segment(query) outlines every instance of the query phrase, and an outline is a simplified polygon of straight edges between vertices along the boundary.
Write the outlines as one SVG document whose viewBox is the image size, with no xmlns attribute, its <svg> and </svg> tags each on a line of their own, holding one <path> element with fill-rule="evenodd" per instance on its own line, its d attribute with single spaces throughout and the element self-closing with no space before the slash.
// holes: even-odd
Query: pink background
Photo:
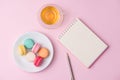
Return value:
<svg viewBox="0 0 120 80">
<path fill-rule="evenodd" d="M 71 58 L 75 76 L 76 80 L 120 80 L 120 35 L 119 37 L 120 31 L 120 0 L 0 0 L 0 46 L 0 80 L 52 80 L 70 80 L 70 75 L 67 63 L 66 54 L 67 50 L 62 46 L 59 43 L 56 39 L 57 39 L 57 37 L 66 27 L 74 18 L 78 17 L 81 19 L 97 34 L 108 44 L 109 44 L 109 48 L 97 61 L 90 69 L 88 69 L 84 66 L 78 60 L 71 56 L 69 57 Z M 22 34 L 29 31 L 37 31 L 41 32 L 45 34 L 50 38 L 53 43 L 55 51 L 55 53 L 53 61 L 49 67 L 43 71 L 38 73 L 31 73 L 25 72 L 18 67 L 17 67 L 13 57 L 13 51 L 12 53 L 14 41 Z M 48 29 L 44 28 L 40 25 L 38 17 L 39 13 L 39 10 L 42 5 L 47 3 L 53 3 L 58 5 L 63 9 L 64 13 L 64 19 L 63 23 L 59 28 L 55 29 Z"/>
</svg>

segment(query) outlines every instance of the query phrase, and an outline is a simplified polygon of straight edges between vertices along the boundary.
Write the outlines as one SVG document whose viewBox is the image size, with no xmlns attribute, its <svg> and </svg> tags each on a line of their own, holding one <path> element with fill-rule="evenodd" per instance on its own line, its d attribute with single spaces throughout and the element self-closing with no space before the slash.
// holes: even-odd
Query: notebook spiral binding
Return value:
<svg viewBox="0 0 120 80">
<path fill-rule="evenodd" d="M 76 18 L 64 31 L 59 35 L 58 39 L 61 39 L 63 35 L 71 29 L 72 25 L 73 25 L 79 20 Z"/>
</svg>

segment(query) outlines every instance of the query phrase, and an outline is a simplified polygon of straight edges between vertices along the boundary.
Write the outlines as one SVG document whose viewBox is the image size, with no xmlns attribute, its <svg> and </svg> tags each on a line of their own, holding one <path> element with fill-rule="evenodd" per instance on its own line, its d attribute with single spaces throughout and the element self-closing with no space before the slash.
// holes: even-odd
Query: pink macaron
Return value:
<svg viewBox="0 0 120 80">
<path fill-rule="evenodd" d="M 39 50 L 41 46 L 39 43 L 35 43 L 32 49 L 32 50 L 33 53 L 37 53 Z"/>
<path fill-rule="evenodd" d="M 43 58 L 39 56 L 37 56 L 34 61 L 34 65 L 37 67 L 38 67 L 42 64 L 43 60 Z"/>
</svg>

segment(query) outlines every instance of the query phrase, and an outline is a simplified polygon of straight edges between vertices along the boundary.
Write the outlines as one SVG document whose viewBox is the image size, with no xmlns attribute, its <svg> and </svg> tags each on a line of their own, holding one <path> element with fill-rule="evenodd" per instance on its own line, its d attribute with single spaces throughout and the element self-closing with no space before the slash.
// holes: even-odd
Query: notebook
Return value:
<svg viewBox="0 0 120 80">
<path fill-rule="evenodd" d="M 82 62 L 85 66 L 89 68 L 93 63 L 103 52 L 108 46 L 97 36 L 96 35 L 96 34 L 92 32 L 94 31 L 92 31 L 83 23 L 77 18 L 75 19 L 74 19 L 72 23 L 60 34 L 58 38 L 59 40 L 62 44 L 64 46 L 68 49 L 71 53 L 72 54 Z"/>
</svg>

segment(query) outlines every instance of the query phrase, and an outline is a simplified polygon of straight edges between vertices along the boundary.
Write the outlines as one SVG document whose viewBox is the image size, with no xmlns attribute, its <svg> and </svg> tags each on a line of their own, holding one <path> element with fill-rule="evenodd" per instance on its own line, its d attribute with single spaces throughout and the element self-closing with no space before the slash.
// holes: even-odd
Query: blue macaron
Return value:
<svg viewBox="0 0 120 80">
<path fill-rule="evenodd" d="M 31 49 L 34 45 L 35 44 L 34 40 L 29 38 L 30 39 L 26 39 L 24 42 L 24 46 L 28 49 Z"/>
</svg>

